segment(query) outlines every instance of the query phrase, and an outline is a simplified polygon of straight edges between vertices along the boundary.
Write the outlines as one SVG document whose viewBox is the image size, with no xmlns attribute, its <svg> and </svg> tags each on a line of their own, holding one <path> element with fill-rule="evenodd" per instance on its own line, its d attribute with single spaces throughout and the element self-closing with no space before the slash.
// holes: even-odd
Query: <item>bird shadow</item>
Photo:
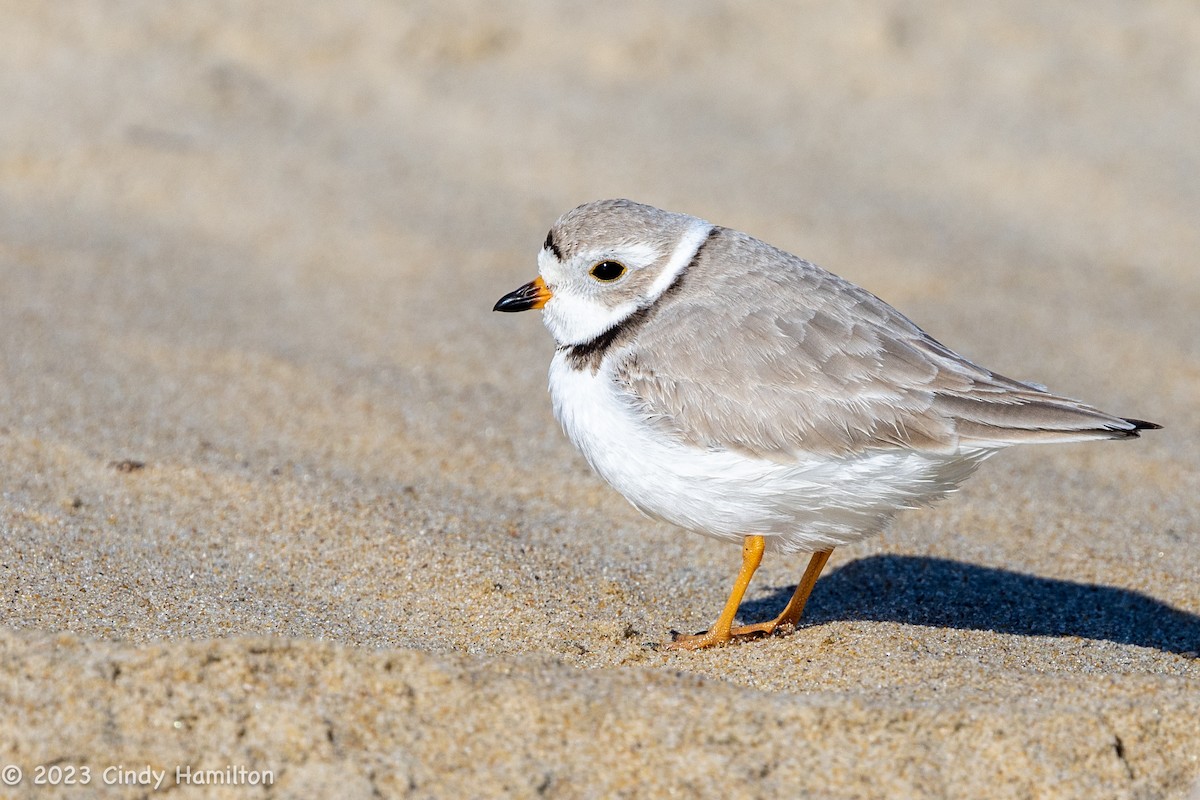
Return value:
<svg viewBox="0 0 1200 800">
<path fill-rule="evenodd" d="M 932 557 L 877 555 L 850 562 L 817 581 L 801 624 L 805 626 L 838 620 L 868 620 L 1034 636 L 1075 637 L 1148 647 L 1167 652 L 1192 655 L 1200 650 L 1200 617 L 1166 604 L 1138 591 L 1041 577 Z M 774 589 L 768 596 L 742 604 L 744 618 L 751 622 L 772 618 L 792 595 L 795 585 Z"/>
</svg>

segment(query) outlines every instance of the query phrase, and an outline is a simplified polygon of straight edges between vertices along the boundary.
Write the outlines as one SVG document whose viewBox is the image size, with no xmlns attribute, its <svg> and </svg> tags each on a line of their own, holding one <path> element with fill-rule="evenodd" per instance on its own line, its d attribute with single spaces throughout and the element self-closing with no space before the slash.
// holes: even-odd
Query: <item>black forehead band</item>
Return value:
<svg viewBox="0 0 1200 800">
<path fill-rule="evenodd" d="M 542 249 L 548 250 L 553 253 L 556 258 L 560 261 L 562 261 L 562 253 L 557 244 L 554 237 L 554 231 L 550 230 L 547 235 Z"/>
</svg>

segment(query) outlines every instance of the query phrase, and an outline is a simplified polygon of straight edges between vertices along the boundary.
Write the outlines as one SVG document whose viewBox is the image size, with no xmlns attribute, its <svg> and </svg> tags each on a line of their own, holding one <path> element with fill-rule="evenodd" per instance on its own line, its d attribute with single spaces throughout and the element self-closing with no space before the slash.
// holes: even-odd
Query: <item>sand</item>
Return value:
<svg viewBox="0 0 1200 800">
<path fill-rule="evenodd" d="M 0 6 L 0 765 L 22 769 L 1 797 L 487 797 L 1193 797 L 1200 774 L 1200 424 L 1200 224 L 1200 19 L 1191 3 L 779 4 L 386 3 L 166 4 L 150 1 Z M 544 383 L 553 344 L 535 315 L 492 315 L 491 303 L 535 274 L 535 253 L 555 216 L 583 201 L 622 195 L 740 228 L 826 266 L 886 298 L 943 341 L 994 369 L 1166 427 L 1135 442 L 1033 448 L 1001 454 L 943 505 L 903 515 L 886 535 L 835 552 L 800 631 L 767 641 L 692 654 L 655 649 L 673 630 L 702 630 L 719 610 L 738 564 L 738 550 L 643 518 L 589 471 L 553 422 Z M 767 559 L 742 612 L 750 622 L 771 617 L 798 581 L 804 559 Z M 241 780 L 233 786 L 196 783 L 206 769 Z"/>
</svg>

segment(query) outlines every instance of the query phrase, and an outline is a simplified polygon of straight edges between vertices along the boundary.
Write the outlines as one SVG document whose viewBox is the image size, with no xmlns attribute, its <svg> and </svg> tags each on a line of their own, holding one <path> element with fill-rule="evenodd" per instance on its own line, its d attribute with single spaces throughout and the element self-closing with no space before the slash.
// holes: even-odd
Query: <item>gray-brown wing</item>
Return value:
<svg viewBox="0 0 1200 800">
<path fill-rule="evenodd" d="M 666 298 L 639 332 L 637 346 L 623 355 L 615 373 L 649 416 L 667 431 L 697 446 L 734 449 L 768 458 L 788 458 L 801 451 L 841 454 L 900 447 L 947 453 L 963 447 L 995 447 L 1024 442 L 1136 436 L 1137 424 L 982 369 L 940 344 L 883 301 L 826 271 L 742 234 L 722 229 L 685 275 L 686 288 Z"/>
</svg>

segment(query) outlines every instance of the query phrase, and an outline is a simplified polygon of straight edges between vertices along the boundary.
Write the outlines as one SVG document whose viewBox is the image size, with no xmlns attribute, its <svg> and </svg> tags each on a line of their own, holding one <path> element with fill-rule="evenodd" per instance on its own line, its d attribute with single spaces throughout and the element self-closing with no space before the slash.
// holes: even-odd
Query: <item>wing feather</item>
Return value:
<svg viewBox="0 0 1200 800">
<path fill-rule="evenodd" d="M 939 343 L 882 300 L 825 270 L 745 235 L 722 228 L 683 277 L 690 289 L 674 293 L 641 329 L 636 343 L 617 355 L 615 374 L 649 418 L 668 432 L 696 446 L 736 450 L 771 459 L 793 458 L 802 453 L 845 455 L 876 449 L 907 448 L 943 453 L 1038 441 L 1058 441 L 1135 436 L 1138 424 L 983 369 Z"/>
</svg>

